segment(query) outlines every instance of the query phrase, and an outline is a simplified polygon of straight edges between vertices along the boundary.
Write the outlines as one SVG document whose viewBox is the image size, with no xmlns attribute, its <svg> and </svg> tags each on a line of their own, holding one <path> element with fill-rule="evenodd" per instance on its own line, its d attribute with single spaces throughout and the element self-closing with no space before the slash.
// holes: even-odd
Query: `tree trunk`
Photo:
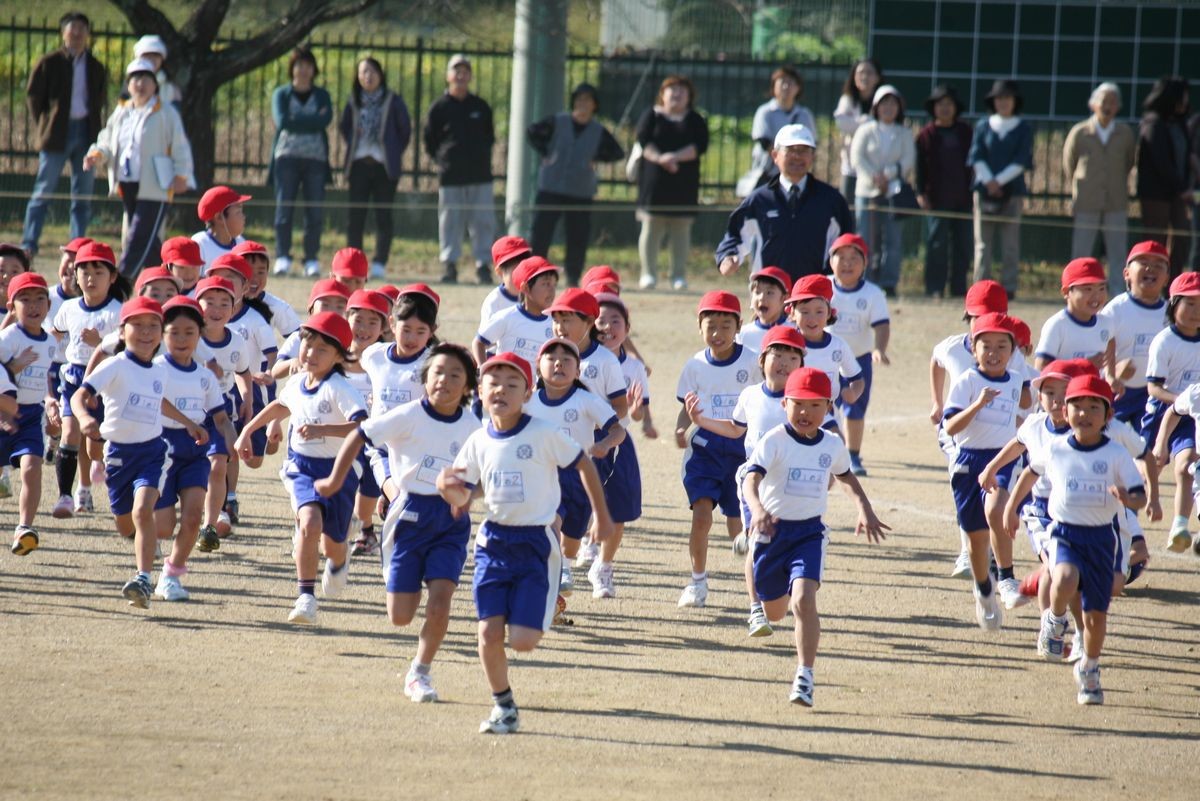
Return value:
<svg viewBox="0 0 1200 801">
<path fill-rule="evenodd" d="M 192 150 L 196 183 L 201 191 L 214 185 L 215 163 L 215 111 L 214 104 L 217 87 L 210 82 L 201 80 L 193 82 L 183 90 L 184 102 L 181 109 L 181 116 Z"/>
</svg>

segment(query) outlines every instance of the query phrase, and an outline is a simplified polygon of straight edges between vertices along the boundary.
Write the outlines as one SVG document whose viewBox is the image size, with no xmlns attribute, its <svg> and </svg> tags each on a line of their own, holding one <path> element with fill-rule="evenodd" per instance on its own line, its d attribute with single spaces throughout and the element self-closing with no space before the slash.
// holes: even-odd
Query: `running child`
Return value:
<svg viewBox="0 0 1200 801">
<path fill-rule="evenodd" d="M 335 279 L 320 279 L 315 282 L 310 290 L 307 309 L 309 316 L 324 312 L 330 312 L 344 317 L 350 295 L 349 289 Z M 272 375 L 279 380 L 295 373 L 299 369 L 296 362 L 301 342 L 301 331 L 297 328 L 283 343 L 278 350 L 277 357 L 271 369 Z"/>
<path fill-rule="evenodd" d="M 180 281 L 180 293 L 194 298 L 195 288 L 201 277 L 201 270 L 205 265 L 198 242 L 187 237 L 180 236 L 167 239 L 160 250 L 161 265 Z"/>
<path fill-rule="evenodd" d="M 369 410 L 373 404 L 372 380 L 362 363 L 364 352 L 380 342 L 382 333 L 387 326 L 389 305 L 386 297 L 376 291 L 361 289 L 352 293 L 348 303 L 347 320 L 351 325 L 352 337 L 348 360 L 344 363 L 346 379 L 362 397 Z M 350 528 L 358 534 L 351 545 L 351 556 L 377 553 L 378 541 L 375 533 L 374 515 L 381 496 L 381 489 L 366 454 L 359 457 L 360 480 L 355 502 L 355 512 Z"/>
<path fill-rule="evenodd" d="M 352 247 L 346 247 L 335 252 L 331 262 L 331 277 L 346 286 L 352 293 L 364 288 L 367 282 L 369 273 L 369 264 L 365 253 L 360 249 Z"/>
<path fill-rule="evenodd" d="M 864 392 L 865 383 L 862 370 L 847 342 L 827 329 L 837 323 L 838 315 L 832 306 L 833 284 L 826 276 L 810 275 L 801 278 L 794 284 L 787 302 L 790 319 L 803 336 L 806 344 L 805 365 L 825 371 L 832 385 L 840 387 L 838 399 L 847 404 L 855 404 Z M 836 418 L 831 413 L 824 427 L 841 436 Z"/>
<path fill-rule="evenodd" d="M 502 236 L 492 244 L 493 269 L 500 282 L 487 295 L 481 305 L 480 312 L 480 331 L 494 315 L 508 308 L 520 305 L 520 291 L 514 279 L 514 272 L 520 262 L 532 255 L 532 251 L 526 240 L 518 236 Z"/>
<path fill-rule="evenodd" d="M 1158 242 L 1147 240 L 1134 245 L 1125 261 L 1124 274 L 1127 291 L 1112 299 L 1105 307 L 1102 314 L 1111 321 L 1115 343 L 1116 375 L 1122 380 L 1124 389 L 1113 406 L 1116 419 L 1138 426 L 1149 398 L 1146 379 L 1150 345 L 1156 335 L 1166 327 L 1165 301 L 1161 295 L 1169 277 L 1169 258 L 1166 248 Z"/>
<path fill-rule="evenodd" d="M 749 286 L 751 308 L 755 316 L 741 328 L 738 337 L 739 342 L 757 352 L 762 351 L 762 340 L 766 333 L 774 327 L 788 323 L 788 316 L 785 307 L 785 303 L 792 289 L 792 281 L 789 275 L 779 267 L 767 266 L 751 274 Z"/>
<path fill-rule="evenodd" d="M 788 610 L 793 614 L 798 664 L 789 698 L 790 702 L 812 708 L 814 701 L 814 667 L 821 627 L 815 598 L 822 581 L 828 534 L 823 520 L 832 479 L 838 479 L 859 507 L 855 535 L 865 534 L 870 542 L 880 542 L 889 528 L 879 520 L 856 477 L 851 472 L 847 448 L 839 438 L 821 429 L 830 409 L 833 389 L 827 374 L 819 369 L 801 367 L 792 372 L 786 383 L 782 405 L 788 422 L 772 429 L 754 446 L 742 489 L 752 514 L 750 529 L 754 536 L 753 581 L 769 621 L 779 622 Z"/>
<path fill-rule="evenodd" d="M 552 319 L 544 312 L 553 302 L 561 269 L 538 256 L 531 256 L 521 261 L 513 275 L 513 280 L 519 290 L 521 299 L 519 305 L 500 311 L 482 325 L 472 343 L 472 355 L 481 363 L 489 350 L 514 352 L 527 362 L 535 361 L 541 345 L 553 336 Z"/>
<path fill-rule="evenodd" d="M 450 465 L 470 436 L 479 428 L 477 420 L 464 409 L 477 388 L 476 367 L 467 349 L 461 346 L 443 342 L 432 348 L 419 373 L 425 396 L 394 406 L 384 413 L 364 420 L 343 442 L 329 477 L 315 482 L 315 488 L 324 497 L 333 497 L 340 489 L 365 443 L 387 453 L 391 474 L 383 488 L 390 501 L 384 524 L 384 549 L 382 557 L 389 620 L 396 626 L 410 625 L 420 604 L 422 585 L 426 588 L 425 620 L 420 631 L 416 653 L 404 679 L 404 693 L 414 702 L 438 701 L 429 670 L 448 629 L 451 600 L 465 565 L 471 526 L 468 514 L 457 514 L 438 493 L 437 478 L 441 469 Z"/>
<path fill-rule="evenodd" d="M 193 235 L 192 239 L 199 245 L 201 258 L 205 265 L 210 265 L 220 256 L 230 253 L 234 247 L 242 241 L 246 220 L 244 204 L 253 197 L 241 194 L 226 186 L 219 185 L 206 190 L 197 205 L 197 215 L 205 225 L 205 229 Z"/>
<path fill-rule="evenodd" d="M 760 383 L 762 376 L 755 352 L 737 343 L 736 336 L 741 324 L 741 307 L 736 295 L 722 291 L 711 291 L 702 296 L 697 311 L 699 333 L 706 347 L 691 357 L 685 365 L 678 382 L 676 396 L 681 405 L 675 429 L 676 445 L 685 450 L 682 473 L 683 483 L 692 512 L 689 545 L 691 576 L 678 601 L 678 607 L 704 607 L 708 590 L 706 563 L 709 535 L 713 522 L 713 510 L 719 507 L 725 517 L 728 537 L 735 541 L 742 528 L 736 482 L 737 471 L 745 459 L 743 437 L 732 438 L 697 429 L 689 434 L 688 396 L 694 394 L 709 418 L 728 421 L 743 389 Z"/>
<path fill-rule="evenodd" d="M 1107 371 L 1111 382 L 1115 359 L 1116 348 L 1111 320 L 1102 313 L 1108 297 L 1107 278 L 1102 264 L 1094 258 L 1087 257 L 1071 260 L 1062 272 L 1061 289 L 1066 307 L 1050 317 L 1043 325 L 1035 353 L 1035 365 L 1038 370 L 1054 359 L 1088 358 L 1102 370 Z"/>
<path fill-rule="evenodd" d="M 595 467 L 579 445 L 549 423 L 531 418 L 521 410 L 532 394 L 532 370 L 524 358 L 504 351 L 480 366 L 480 397 L 490 422 L 470 435 L 451 467 L 443 469 L 436 480 L 440 495 L 460 515 L 475 495 L 482 496 L 486 515 L 475 540 L 473 592 L 479 620 L 478 637 L 480 658 L 493 698 L 492 714 L 480 726 L 480 733 L 512 734 L 520 728 L 519 714 L 509 682 L 505 640 L 506 626 L 509 646 L 521 654 L 535 649 L 554 616 L 562 557 L 551 526 L 560 501 L 556 469 L 574 466 L 580 474 L 596 518 L 596 537 L 602 542 L 610 535 L 612 527 Z"/>
<path fill-rule="evenodd" d="M 599 315 L 599 305 L 595 297 L 582 289 L 570 288 L 561 293 L 545 311 L 552 315 L 554 336 L 567 339 L 576 345 L 580 358 L 579 379 L 591 393 L 608 401 L 618 418 L 625 417 L 628 413 L 625 382 L 620 363 L 612 352 L 602 346 L 592 335 L 595 321 Z"/>
</svg>

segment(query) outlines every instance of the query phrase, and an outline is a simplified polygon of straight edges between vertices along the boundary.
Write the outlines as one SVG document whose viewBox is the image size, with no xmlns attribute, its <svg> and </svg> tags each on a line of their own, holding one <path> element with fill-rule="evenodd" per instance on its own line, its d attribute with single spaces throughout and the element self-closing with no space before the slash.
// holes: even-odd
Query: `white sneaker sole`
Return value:
<svg viewBox="0 0 1200 801">
<path fill-rule="evenodd" d="M 1187 531 L 1181 530 L 1170 534 L 1168 545 L 1168 550 L 1175 553 L 1181 553 L 1187 550 L 1191 545 L 1192 538 Z"/>
</svg>

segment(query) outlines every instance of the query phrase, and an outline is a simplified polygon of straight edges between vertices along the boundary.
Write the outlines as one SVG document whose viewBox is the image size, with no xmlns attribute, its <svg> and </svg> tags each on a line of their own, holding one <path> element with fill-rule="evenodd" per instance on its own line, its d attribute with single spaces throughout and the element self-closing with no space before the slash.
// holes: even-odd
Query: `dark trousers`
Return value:
<svg viewBox="0 0 1200 801">
<path fill-rule="evenodd" d="M 535 212 L 532 224 L 530 248 L 535 255 L 547 257 L 559 217 L 564 219 L 566 246 L 565 260 L 563 264 L 569 284 L 577 286 L 583 272 L 590 235 L 590 209 L 592 202 L 590 198 L 579 198 L 539 190 L 534 203 L 539 207 Z M 555 208 L 541 208 L 548 205 Z M 574 207 L 567 210 L 561 207 Z"/>
<path fill-rule="evenodd" d="M 1163 244 L 1168 248 L 1170 259 L 1170 274 L 1173 279 L 1183 271 L 1189 255 L 1190 245 L 1190 224 L 1187 205 L 1181 197 L 1168 200 L 1141 199 L 1142 223 L 1147 230 L 1145 236 Z"/>
<path fill-rule="evenodd" d="M 940 294 L 944 291 L 949 278 L 949 297 L 965 296 L 967 285 L 967 275 L 971 267 L 973 255 L 973 224 L 970 208 L 962 209 L 936 209 L 926 220 L 925 291 L 927 295 Z M 956 215 L 952 217 L 938 216 L 943 211 Z"/>
<path fill-rule="evenodd" d="M 350 202 L 347 238 L 348 247 L 363 249 L 364 231 L 370 203 L 374 203 L 376 236 L 373 262 L 386 265 L 393 237 L 393 221 L 392 206 L 396 192 L 396 182 L 388 177 L 385 166 L 374 160 L 365 158 L 354 161 L 351 165 L 349 177 L 349 198 Z"/>
<path fill-rule="evenodd" d="M 323 162 L 315 159 L 283 157 L 276 160 L 274 177 L 276 201 L 274 224 L 277 244 L 276 257 L 291 257 L 291 250 L 295 201 L 303 186 L 304 216 L 305 220 L 303 241 L 304 257 L 305 261 L 314 261 L 318 258 L 323 224 L 323 206 L 327 165 Z"/>
<path fill-rule="evenodd" d="M 169 205 L 164 201 L 138 200 L 139 183 L 133 182 L 121 182 L 120 187 L 126 222 L 126 231 L 120 260 L 118 266 L 120 273 L 133 282 L 144 266 L 158 264 L 161 245 L 159 234 Z"/>
</svg>

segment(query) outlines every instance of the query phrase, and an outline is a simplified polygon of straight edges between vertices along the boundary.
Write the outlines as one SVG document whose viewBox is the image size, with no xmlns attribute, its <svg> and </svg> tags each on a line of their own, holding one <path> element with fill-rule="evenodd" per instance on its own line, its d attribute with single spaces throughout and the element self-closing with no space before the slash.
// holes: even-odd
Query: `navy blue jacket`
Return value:
<svg viewBox="0 0 1200 801">
<path fill-rule="evenodd" d="M 842 194 L 835 188 L 809 175 L 795 210 L 790 210 L 777 177 L 748 195 L 731 215 L 726 233 L 716 250 L 717 265 L 727 256 L 739 257 L 744 248 L 749 248 L 752 269 L 768 266 L 778 266 L 789 274 L 794 281 L 800 277 L 824 272 L 829 244 L 840 234 L 854 231 L 854 219 Z M 744 241 L 748 236 L 758 241 Z"/>
</svg>

